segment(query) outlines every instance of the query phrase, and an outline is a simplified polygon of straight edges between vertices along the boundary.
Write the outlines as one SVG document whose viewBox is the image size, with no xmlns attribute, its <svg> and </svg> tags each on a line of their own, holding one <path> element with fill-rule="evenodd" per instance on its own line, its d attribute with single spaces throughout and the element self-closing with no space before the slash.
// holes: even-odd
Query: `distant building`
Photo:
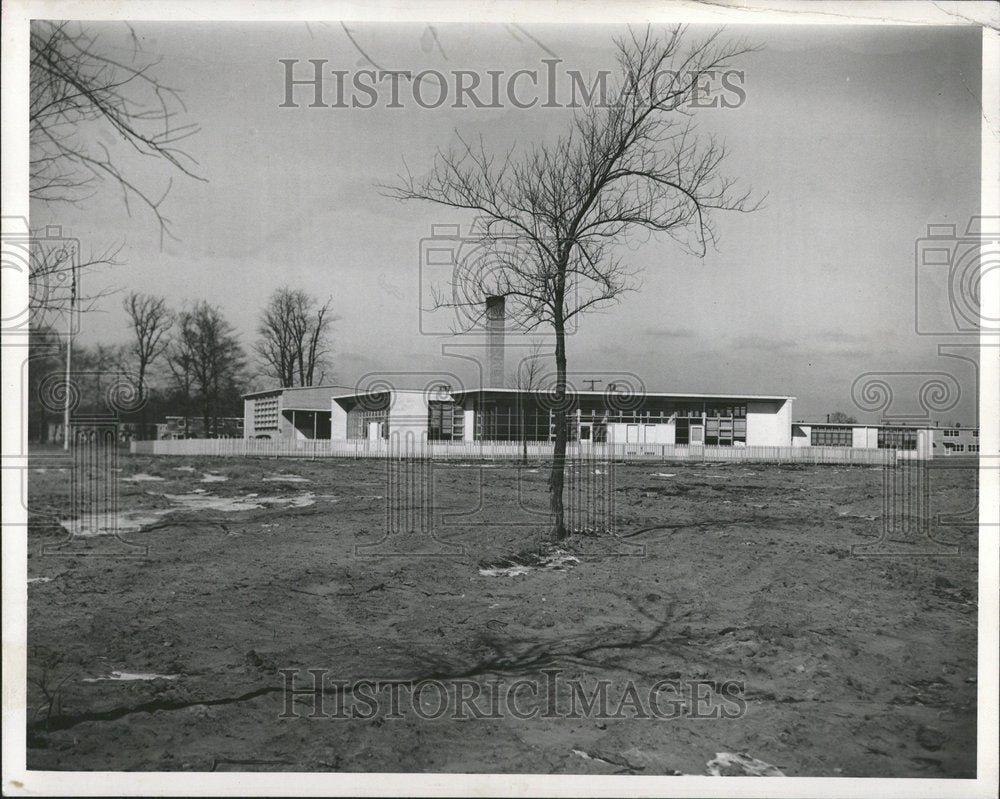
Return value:
<svg viewBox="0 0 1000 799">
<path fill-rule="evenodd" d="M 929 459 L 939 456 L 963 455 L 977 457 L 979 452 L 979 428 L 947 428 L 924 426 L 877 424 L 806 423 L 797 422 L 792 425 L 792 445 L 796 447 L 821 446 L 864 448 L 895 449 L 900 456 L 918 459 Z"/>
<path fill-rule="evenodd" d="M 165 422 L 156 425 L 156 438 L 160 440 L 169 439 L 200 438 L 242 438 L 244 434 L 244 420 L 240 417 L 219 417 L 214 423 L 210 423 L 210 428 L 206 436 L 203 418 L 199 416 L 165 416 Z"/>
<path fill-rule="evenodd" d="M 947 457 L 954 456 L 978 457 L 980 451 L 979 428 L 963 427 L 959 428 L 934 428 L 934 442 L 935 456 L 942 455 Z"/>
</svg>

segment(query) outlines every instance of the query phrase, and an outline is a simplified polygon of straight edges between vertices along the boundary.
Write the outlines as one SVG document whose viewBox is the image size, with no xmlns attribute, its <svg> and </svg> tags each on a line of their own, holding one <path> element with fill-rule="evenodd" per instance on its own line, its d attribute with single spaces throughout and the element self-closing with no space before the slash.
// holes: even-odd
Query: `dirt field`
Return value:
<svg viewBox="0 0 1000 799">
<path fill-rule="evenodd" d="M 873 544 L 882 532 L 882 469 L 651 463 L 613 467 L 616 531 L 645 552 L 604 535 L 576 535 L 562 548 L 579 561 L 488 576 L 479 570 L 538 544 L 541 523 L 528 509 L 545 504 L 545 468 L 434 466 L 435 535 L 386 535 L 386 466 L 383 462 L 145 458 L 122 455 L 118 466 L 119 505 L 129 542 L 149 548 L 145 555 L 108 535 L 68 540 L 57 520 L 66 513 L 70 471 L 39 459 L 30 477 L 28 767 L 34 769 L 526 772 L 702 774 L 717 752 L 744 752 L 794 776 L 974 777 L 975 773 L 977 568 L 975 524 L 933 526 L 936 539 L 962 545 L 960 556 L 853 556 L 851 546 Z M 616 719 L 567 712 L 567 694 L 557 694 L 551 715 L 422 719 L 408 703 L 396 719 L 383 701 L 371 718 L 306 718 L 318 695 L 285 696 L 286 669 L 297 670 L 296 687 L 311 686 L 307 669 L 324 669 L 330 681 L 437 678 L 484 686 L 550 676 L 591 689 L 608 679 L 613 714 L 630 679 L 644 700 L 658 681 L 671 681 L 679 696 L 702 685 L 710 702 L 739 712 L 700 719 L 683 698 L 674 717 L 641 718 L 627 707 Z M 965 514 L 976 507 L 975 463 L 934 463 L 929 472 L 931 513 Z M 332 683 L 325 692 L 324 712 L 356 696 Z"/>
</svg>

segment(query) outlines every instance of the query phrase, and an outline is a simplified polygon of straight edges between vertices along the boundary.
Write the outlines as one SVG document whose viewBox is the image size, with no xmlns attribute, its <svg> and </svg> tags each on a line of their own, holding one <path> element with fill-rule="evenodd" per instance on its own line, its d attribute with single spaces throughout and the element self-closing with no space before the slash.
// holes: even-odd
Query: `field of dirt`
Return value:
<svg viewBox="0 0 1000 799">
<path fill-rule="evenodd" d="M 976 766 L 976 696 L 977 557 L 975 461 L 933 464 L 928 472 L 931 514 L 965 514 L 966 523 L 933 521 L 922 553 L 899 554 L 891 540 L 873 548 L 883 531 L 883 472 L 880 468 L 695 464 L 600 464 L 594 470 L 614 496 L 615 533 L 590 529 L 533 558 L 544 526 L 545 467 L 434 465 L 432 500 L 403 503 L 403 533 L 387 535 L 387 499 L 395 490 L 384 462 L 133 457 L 122 454 L 116 472 L 121 535 L 68 536 L 66 521 L 71 472 L 57 461 L 35 460 L 30 474 L 28 768 L 61 770 L 328 771 L 704 774 L 716 753 L 745 753 L 791 776 L 974 777 Z M 384 692 L 373 712 L 341 713 L 339 702 L 358 708 L 356 680 L 422 680 L 483 687 L 529 680 L 513 712 L 418 714 L 407 698 L 394 714 Z M 677 712 L 651 716 L 621 702 L 630 684 L 645 699 L 667 691 Z M 593 690 L 609 684 L 609 712 L 571 712 L 572 686 Z M 566 689 L 533 709 L 531 686 L 555 679 Z M 408 530 L 428 502 L 433 510 L 433 535 Z M 328 681 L 312 693 L 309 668 Z M 296 696 L 282 690 L 293 676 Z M 940 542 L 960 545 L 955 556 Z"/>
</svg>

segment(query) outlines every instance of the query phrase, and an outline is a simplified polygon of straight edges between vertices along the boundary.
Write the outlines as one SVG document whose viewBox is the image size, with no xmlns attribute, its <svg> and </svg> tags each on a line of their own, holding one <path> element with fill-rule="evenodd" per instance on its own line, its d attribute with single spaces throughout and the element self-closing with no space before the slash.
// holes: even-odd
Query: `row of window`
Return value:
<svg viewBox="0 0 1000 799">
<path fill-rule="evenodd" d="M 949 454 L 956 452 L 980 452 L 980 445 L 976 444 L 970 444 L 968 445 L 947 443 L 943 445 Z"/>
<path fill-rule="evenodd" d="M 942 432 L 943 437 L 959 437 L 962 431 L 955 429 L 944 429 Z M 972 437 L 979 438 L 979 429 L 975 429 L 971 431 Z"/>
<path fill-rule="evenodd" d="M 917 446 L 917 430 L 910 428 L 879 428 L 878 433 L 878 449 L 916 450 Z"/>
<path fill-rule="evenodd" d="M 853 429 L 849 427 L 829 427 L 815 426 L 811 428 L 810 437 L 810 444 L 813 446 L 834 446 L 849 447 L 853 446 Z"/>
<path fill-rule="evenodd" d="M 853 428 L 845 427 L 816 425 L 810 429 L 810 446 L 820 446 L 853 447 Z M 879 428 L 877 436 L 877 446 L 881 449 L 913 450 L 917 449 L 917 431 L 912 428 Z"/>
</svg>

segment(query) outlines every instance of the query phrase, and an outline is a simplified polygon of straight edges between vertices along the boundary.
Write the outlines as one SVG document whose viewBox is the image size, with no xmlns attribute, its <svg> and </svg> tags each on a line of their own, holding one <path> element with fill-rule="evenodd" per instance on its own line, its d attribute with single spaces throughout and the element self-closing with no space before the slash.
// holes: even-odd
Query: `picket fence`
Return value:
<svg viewBox="0 0 1000 799">
<path fill-rule="evenodd" d="M 314 439 L 293 441 L 285 440 L 231 438 L 132 441 L 131 453 L 152 455 L 279 458 L 424 458 L 449 461 L 519 461 L 525 458 L 532 461 L 552 459 L 553 444 L 546 442 L 510 442 L 488 441 L 462 442 L 432 442 L 396 437 L 389 439 L 361 439 L 342 441 Z M 708 462 L 834 464 L 879 466 L 896 464 L 896 450 L 841 447 L 727 446 L 694 446 L 628 443 L 585 444 L 569 443 L 566 457 L 623 462 L 662 462 L 679 461 Z"/>
</svg>

